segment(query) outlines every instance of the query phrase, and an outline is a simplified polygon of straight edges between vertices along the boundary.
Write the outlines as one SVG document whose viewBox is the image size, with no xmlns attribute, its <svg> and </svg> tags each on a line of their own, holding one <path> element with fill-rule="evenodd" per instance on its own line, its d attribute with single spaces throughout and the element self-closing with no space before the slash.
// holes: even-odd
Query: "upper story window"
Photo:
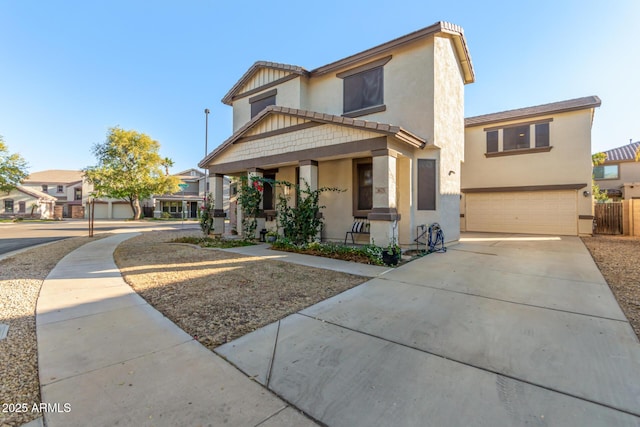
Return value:
<svg viewBox="0 0 640 427">
<path fill-rule="evenodd" d="M 74 200 L 82 200 L 82 189 L 80 188 L 75 188 L 74 191 Z"/>
<path fill-rule="evenodd" d="M 62 193 L 64 192 L 64 188 L 63 185 L 57 185 L 57 193 Z"/>
<path fill-rule="evenodd" d="M 383 66 L 392 58 L 389 56 L 378 60 L 337 74 L 337 77 L 343 79 L 343 115 L 347 117 L 356 117 L 381 111 L 385 111 L 384 98 L 384 70 Z"/>
<path fill-rule="evenodd" d="M 263 93 L 250 98 L 249 97 L 249 101 L 251 108 L 251 119 L 255 116 L 268 106 L 272 105 L 276 105 L 276 101 L 277 89 L 273 89 Z"/>
<path fill-rule="evenodd" d="M 616 165 L 601 165 L 593 167 L 593 173 L 594 179 L 599 180 L 615 179 L 619 179 L 619 165 L 615 164 Z"/>
<path fill-rule="evenodd" d="M 552 147 L 550 145 L 550 133 L 549 124 L 553 119 L 546 119 L 546 120 L 501 127 L 485 128 L 486 136 L 486 157 L 491 157 L 516 154 L 525 154 L 550 151 Z"/>
<path fill-rule="evenodd" d="M 42 192 L 47 193 L 48 191 L 48 185 L 45 184 L 41 186 Z"/>
</svg>

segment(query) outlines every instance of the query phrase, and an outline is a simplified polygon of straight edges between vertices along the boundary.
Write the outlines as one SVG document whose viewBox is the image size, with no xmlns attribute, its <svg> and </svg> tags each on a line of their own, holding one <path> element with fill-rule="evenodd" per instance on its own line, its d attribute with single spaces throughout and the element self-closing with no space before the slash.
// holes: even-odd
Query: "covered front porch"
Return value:
<svg viewBox="0 0 640 427">
<path fill-rule="evenodd" d="M 319 203 L 324 224 L 318 238 L 325 241 L 344 241 L 346 232 L 351 231 L 355 220 L 366 219 L 369 225 L 369 234 L 354 234 L 356 243 L 370 243 L 380 246 L 396 243 L 407 246 L 414 238 L 412 205 L 413 193 L 412 183 L 418 167 L 413 150 L 424 149 L 424 154 L 437 157 L 438 150 L 420 138 L 399 127 L 360 120 L 270 106 L 232 136 L 202 161 L 199 166 L 208 168 L 212 181 L 216 215 L 215 230 L 223 230 L 222 193 L 224 176 L 264 180 L 256 235 L 251 237 L 258 238 L 261 229 L 274 230 L 277 226 L 275 219 L 276 204 L 280 196 L 289 197 L 289 204 L 296 204 L 295 192 L 283 185 L 270 186 L 271 181 L 286 182 L 298 185 L 303 189 L 338 188 L 339 192 L 328 191 L 321 193 Z M 236 231 L 242 233 L 242 214 L 238 208 Z M 432 177 L 435 183 L 435 169 Z"/>
</svg>

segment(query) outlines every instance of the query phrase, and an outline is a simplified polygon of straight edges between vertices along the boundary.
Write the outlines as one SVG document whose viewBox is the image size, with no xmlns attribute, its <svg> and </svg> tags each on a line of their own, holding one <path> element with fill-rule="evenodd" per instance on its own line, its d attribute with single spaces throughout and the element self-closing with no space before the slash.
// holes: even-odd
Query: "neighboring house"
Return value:
<svg viewBox="0 0 640 427">
<path fill-rule="evenodd" d="M 217 215 L 224 211 L 218 194 L 222 192 L 223 176 L 260 176 L 293 182 L 307 183 L 311 188 L 336 187 L 346 190 L 340 193 L 323 193 L 320 202 L 325 221 L 322 239 L 342 240 L 356 218 L 367 218 L 370 224 L 370 241 L 383 246 L 394 240 L 406 245 L 412 243 L 420 224 L 441 223 L 447 242 L 459 239 L 460 168 L 464 153 L 464 85 L 474 81 L 474 72 L 462 28 L 449 23 L 439 22 L 431 26 L 359 53 L 309 71 L 297 66 L 257 61 L 225 95 L 222 102 L 233 107 L 233 134 L 200 162 L 199 167 L 208 167 L 213 182 Z M 263 208 L 268 211 L 273 209 L 278 190 L 268 189 Z"/>
<path fill-rule="evenodd" d="M 591 190 L 591 128 L 595 108 L 600 106 L 601 100 L 595 96 L 582 98 L 468 118 L 465 121 L 465 153 L 461 179 L 461 230 L 472 231 L 573 235 L 591 234 L 593 217 Z"/>
<path fill-rule="evenodd" d="M 54 216 L 54 210 L 56 203 L 56 198 L 50 195 L 35 189 L 24 186 L 18 186 L 7 194 L 0 195 L 0 217 L 25 217 L 29 218 L 33 217 L 41 219 L 52 219 Z"/>
<path fill-rule="evenodd" d="M 612 200 L 617 201 L 624 199 L 640 199 L 640 162 L 635 161 L 637 151 L 640 147 L 640 142 L 632 142 L 629 144 L 603 152 L 607 155 L 604 164 L 593 167 L 593 175 L 596 182 L 601 190 L 606 190 L 608 195 Z"/>
<path fill-rule="evenodd" d="M 175 174 L 186 187 L 177 192 L 171 194 L 156 196 L 142 204 L 154 207 L 153 216 L 157 218 L 161 217 L 163 213 L 169 214 L 171 217 L 198 218 L 198 211 L 202 205 L 205 193 L 204 172 L 192 168 Z"/>
<path fill-rule="evenodd" d="M 39 172 L 35 172 L 29 175 L 22 184 L 23 186 L 52 196 L 56 199 L 56 203 L 54 216 L 57 218 L 84 218 L 83 198 L 87 195 L 87 187 L 83 180 L 83 172 L 78 170 L 46 170 Z"/>
</svg>

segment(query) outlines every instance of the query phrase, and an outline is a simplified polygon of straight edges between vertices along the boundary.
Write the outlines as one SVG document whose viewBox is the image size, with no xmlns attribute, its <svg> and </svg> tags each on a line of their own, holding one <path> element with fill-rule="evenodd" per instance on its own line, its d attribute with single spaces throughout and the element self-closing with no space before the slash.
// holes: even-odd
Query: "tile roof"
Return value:
<svg viewBox="0 0 640 427">
<path fill-rule="evenodd" d="M 638 142 L 633 142 L 624 146 L 619 147 L 603 152 L 607 155 L 606 162 L 625 161 L 635 161 L 637 151 L 640 147 L 640 141 Z"/>
<path fill-rule="evenodd" d="M 51 184 L 55 183 L 64 184 L 72 183 L 82 181 L 84 173 L 79 170 L 44 170 L 46 171 L 35 172 L 31 174 L 26 178 L 25 182 Z"/>
<path fill-rule="evenodd" d="M 463 70 L 465 83 L 471 83 L 475 81 L 475 74 L 462 27 L 448 22 L 440 21 L 432 25 L 413 32 L 366 50 L 309 71 L 299 66 L 263 61 L 258 61 L 252 65 L 227 93 L 222 100 L 224 104 L 231 105 L 233 98 L 246 82 L 261 68 L 270 68 L 290 72 L 297 75 L 314 77 L 318 76 L 368 60 L 396 48 L 426 37 L 441 33 L 453 36 L 454 44 L 461 65 Z"/>
<path fill-rule="evenodd" d="M 212 160 L 219 154 L 225 150 L 239 139 L 250 129 L 267 116 L 273 114 L 280 114 L 307 119 L 313 122 L 351 127 L 392 136 L 414 147 L 423 148 L 428 145 L 426 140 L 400 127 L 395 125 L 363 120 L 310 111 L 272 105 L 267 107 L 258 114 L 250 121 L 239 129 L 201 161 L 199 162 L 198 166 L 204 168 L 206 164 Z"/>
<path fill-rule="evenodd" d="M 465 119 L 465 127 L 469 127 L 481 125 L 485 125 L 504 121 L 528 118 L 554 113 L 558 113 L 599 107 L 602 104 L 600 98 L 596 96 L 589 96 L 580 98 L 557 102 L 541 105 L 511 110 L 489 114 L 470 117 Z"/>
<path fill-rule="evenodd" d="M 52 201 L 54 201 L 58 199 L 48 194 L 35 189 L 22 186 L 17 186 L 17 190 L 23 193 L 39 199 L 44 199 Z"/>
</svg>

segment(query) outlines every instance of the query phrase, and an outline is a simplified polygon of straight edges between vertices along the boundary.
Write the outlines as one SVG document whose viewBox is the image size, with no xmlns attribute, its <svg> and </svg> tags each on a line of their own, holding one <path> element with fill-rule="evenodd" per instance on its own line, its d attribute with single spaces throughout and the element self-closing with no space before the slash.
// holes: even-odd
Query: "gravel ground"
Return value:
<svg viewBox="0 0 640 427">
<path fill-rule="evenodd" d="M 614 293 L 617 300 L 639 339 L 640 339 L 640 237 L 596 235 L 592 237 L 587 237 L 582 239 L 596 262 L 605 279 Z"/>
<path fill-rule="evenodd" d="M 191 245 L 166 243 L 173 238 L 185 235 L 198 235 L 192 231 L 146 233 L 122 243 L 115 252 L 115 259 L 127 283 L 152 305 L 184 330 L 210 349 L 218 346 L 366 281 L 364 277 L 231 253 L 213 249 L 203 249 Z"/>
<path fill-rule="evenodd" d="M 21 425 L 39 417 L 39 413 L 31 411 L 32 405 L 40 403 L 40 391 L 38 375 L 36 331 L 35 326 L 35 308 L 40 289 L 44 280 L 50 271 L 66 254 L 82 245 L 98 238 L 78 237 L 57 242 L 27 251 L 15 256 L 0 261 L 0 324 L 9 325 L 7 338 L 0 341 L 0 426 L 4 427 Z M 26 412 L 17 412 L 16 409 L 26 409 Z M 19 404 L 18 408 L 12 405 Z"/>
</svg>

